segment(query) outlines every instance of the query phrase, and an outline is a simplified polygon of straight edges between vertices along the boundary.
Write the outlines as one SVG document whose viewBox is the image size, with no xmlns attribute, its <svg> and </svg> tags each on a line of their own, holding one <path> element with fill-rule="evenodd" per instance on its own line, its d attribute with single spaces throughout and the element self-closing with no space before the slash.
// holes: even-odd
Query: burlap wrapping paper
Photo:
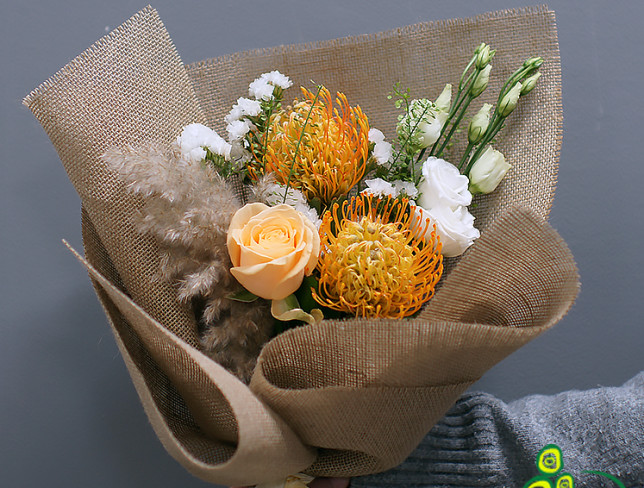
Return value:
<svg viewBox="0 0 644 488">
<path fill-rule="evenodd" d="M 374 35 L 236 54 L 184 67 L 155 11 L 149 6 L 90 48 L 24 99 L 54 144 L 83 203 L 85 262 L 147 415 L 167 451 L 194 474 L 207 481 L 241 486 L 277 479 L 299 471 L 326 476 L 353 476 L 385 470 L 401 462 L 463 391 L 493 365 L 557 322 L 571 306 L 578 291 L 578 276 L 571 253 L 556 232 L 545 221 L 553 196 L 562 125 L 559 57 L 553 13 L 542 7 L 499 12 L 470 19 L 421 24 Z M 385 95 L 398 80 L 419 96 L 436 97 L 446 81 L 457 79 L 475 45 L 486 40 L 499 51 L 494 60 L 494 72 L 503 73 L 492 81 L 487 102 L 505 77 L 524 59 L 535 54 L 545 58 L 542 81 L 520 107 L 497 144 L 515 167 L 498 192 L 482 199 L 475 210 L 483 235 L 460 261 L 419 317 L 403 321 L 379 320 L 328 321 L 283 333 L 265 346 L 249 388 L 200 352 L 192 313 L 177 303 L 172 286 L 154 281 L 159 259 L 157 243 L 137 232 L 134 217 L 141 204 L 103 164 L 99 156 L 110 146 L 154 141 L 171 142 L 186 124 L 202 121 L 221 131 L 223 117 L 237 97 L 245 94 L 248 83 L 263 72 L 276 68 L 292 77 L 296 85 L 311 80 L 345 92 L 352 103 L 360 103 L 374 125 L 392 136 L 396 113 Z"/>
</svg>

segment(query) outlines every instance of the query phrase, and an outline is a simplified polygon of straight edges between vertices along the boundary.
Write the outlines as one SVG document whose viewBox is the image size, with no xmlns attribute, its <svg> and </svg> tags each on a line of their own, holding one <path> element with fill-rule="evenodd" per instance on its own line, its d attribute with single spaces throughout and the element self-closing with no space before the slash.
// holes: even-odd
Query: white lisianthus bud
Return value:
<svg viewBox="0 0 644 488">
<path fill-rule="evenodd" d="M 493 192 L 511 167 L 505 160 L 504 156 L 501 152 L 489 146 L 474 163 L 469 173 L 469 191 L 472 193 L 480 193 L 485 194 Z"/>
<path fill-rule="evenodd" d="M 447 83 L 441 93 L 436 100 L 434 104 L 438 109 L 448 113 L 450 108 L 451 103 L 452 91 L 452 84 Z"/>
<path fill-rule="evenodd" d="M 542 57 L 535 57 L 527 59 L 524 63 L 523 66 L 527 68 L 528 67 L 535 69 L 538 68 L 542 65 L 544 61 Z"/>
<path fill-rule="evenodd" d="M 488 65 L 495 53 L 495 52 L 490 49 L 489 45 L 482 43 L 477 49 L 477 55 L 475 63 L 477 69 L 482 69 Z"/>
<path fill-rule="evenodd" d="M 453 165 L 445 160 L 434 157 L 430 157 L 424 163 L 422 169 L 423 178 L 421 180 L 418 188 L 421 193 L 421 197 L 417 200 L 421 206 L 427 209 L 432 209 L 439 206 L 454 209 L 460 206 L 467 206 L 471 204 L 472 197 L 468 189 L 469 181 L 467 177 L 460 174 L 459 170 Z"/>
<path fill-rule="evenodd" d="M 497 108 L 497 112 L 500 117 L 505 117 L 509 116 L 511 112 L 515 109 L 522 89 L 522 84 L 519 82 L 517 82 L 502 99 Z"/>
<path fill-rule="evenodd" d="M 440 136 L 441 131 L 448 117 L 448 112 L 437 107 L 434 103 L 427 99 L 412 100 L 407 115 L 401 117 L 400 121 L 397 127 L 397 132 L 407 143 L 410 148 L 417 150 L 425 148 L 435 143 Z M 451 98 L 451 89 L 446 87 L 447 91 L 445 95 L 441 94 L 442 97 L 441 104 L 448 102 L 448 93 Z"/>
<path fill-rule="evenodd" d="M 487 88 L 489 81 L 490 72 L 493 66 L 489 64 L 482 69 L 471 86 L 470 91 L 471 96 L 477 97 Z"/>
<path fill-rule="evenodd" d="M 472 144 L 478 144 L 487 130 L 489 124 L 490 112 L 492 105 L 485 102 L 482 107 L 472 119 L 468 129 L 468 141 Z"/>
<path fill-rule="evenodd" d="M 538 72 L 536 73 L 525 80 L 524 81 L 522 89 L 520 93 L 520 97 L 527 94 L 533 90 L 536 85 L 537 81 L 540 77 L 542 72 Z"/>
<path fill-rule="evenodd" d="M 419 143 L 420 148 L 425 148 L 435 143 L 439 139 L 443 126 L 448 118 L 448 113 L 443 111 L 434 112 L 434 117 L 430 119 L 424 118 L 418 125 L 418 129 L 417 129 L 420 145 Z"/>
</svg>

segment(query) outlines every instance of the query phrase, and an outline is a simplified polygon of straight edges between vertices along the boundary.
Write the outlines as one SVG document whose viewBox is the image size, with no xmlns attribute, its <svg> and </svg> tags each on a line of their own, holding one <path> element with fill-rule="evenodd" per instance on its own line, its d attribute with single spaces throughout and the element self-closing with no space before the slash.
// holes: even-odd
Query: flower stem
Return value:
<svg viewBox="0 0 644 488">
<path fill-rule="evenodd" d="M 294 153 L 293 158 L 289 172 L 288 178 L 286 182 L 284 195 L 282 203 L 286 203 L 290 182 L 292 177 L 295 164 L 303 136 L 304 136 L 306 127 L 311 116 L 312 112 L 319 97 L 319 95 L 322 89 L 322 85 L 317 85 L 317 91 L 312 102 L 311 107 L 308 112 L 301 131 Z"/>
<path fill-rule="evenodd" d="M 436 157 L 440 158 L 444 150 L 448 144 L 451 138 L 457 129 L 466 112 L 469 105 L 474 98 L 470 95 L 465 97 L 465 103 L 447 135 L 444 139 L 443 142 L 436 153 Z"/>
<path fill-rule="evenodd" d="M 431 148 L 429 156 L 433 156 L 440 157 L 449 140 L 460 123 L 466 109 L 473 98 L 469 95 L 470 87 L 476 80 L 480 72 L 478 69 L 471 73 L 465 82 L 463 82 L 466 73 L 474 62 L 476 54 L 470 62 L 462 74 L 456 98 L 453 103 L 445 123 L 442 128 L 438 139 Z M 440 139 L 444 134 L 451 122 L 455 114 L 460 110 L 462 105 L 467 99 L 467 101 L 462 113 L 453 126 L 448 135 L 437 152 L 435 148 L 439 147 Z"/>
<path fill-rule="evenodd" d="M 501 117 L 494 122 L 488 129 L 485 135 L 477 148 L 471 158 L 468 164 L 463 172 L 464 175 L 468 175 L 473 165 L 480 156 L 487 145 L 496 135 L 503 127 L 505 118 Z"/>
<path fill-rule="evenodd" d="M 458 167 L 459 171 L 461 170 L 464 164 L 467 160 L 472 150 L 475 146 L 475 144 L 470 143 L 469 141 L 466 149 L 459 163 Z"/>
</svg>

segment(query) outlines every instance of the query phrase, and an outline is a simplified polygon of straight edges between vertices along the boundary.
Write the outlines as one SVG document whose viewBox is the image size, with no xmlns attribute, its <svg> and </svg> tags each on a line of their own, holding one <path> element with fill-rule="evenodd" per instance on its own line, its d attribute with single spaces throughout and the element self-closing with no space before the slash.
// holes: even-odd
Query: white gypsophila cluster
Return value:
<svg viewBox="0 0 644 488">
<path fill-rule="evenodd" d="M 264 74 L 263 74 L 249 85 L 249 95 L 253 97 L 257 100 L 269 100 L 273 98 L 273 92 L 275 87 L 278 87 L 282 89 L 286 89 L 293 85 L 289 77 L 282 74 L 276 70 Z"/>
<path fill-rule="evenodd" d="M 392 182 L 388 182 L 380 178 L 365 180 L 367 188 L 361 192 L 362 194 L 373 195 L 379 197 L 391 196 L 392 198 L 396 198 L 399 196 L 406 196 L 410 198 L 414 198 L 418 195 L 418 191 L 415 185 L 411 182 L 396 180 Z"/>
<path fill-rule="evenodd" d="M 180 136 L 176 139 L 175 143 L 179 149 L 183 159 L 189 162 L 199 163 L 208 155 L 203 147 L 207 147 L 212 153 L 223 157 L 230 161 L 231 145 L 222 138 L 213 130 L 199 123 L 195 123 L 184 127 Z"/>
<path fill-rule="evenodd" d="M 284 203 L 293 207 L 299 212 L 303 214 L 319 229 L 322 222 L 318 215 L 317 211 L 313 208 L 309 206 L 303 194 L 299 190 L 291 188 L 286 189 L 286 187 L 277 183 L 268 183 L 266 186 L 264 196 L 265 203 L 272 206 Z M 284 200 L 284 194 L 286 190 L 286 200 Z"/>
<path fill-rule="evenodd" d="M 379 129 L 371 128 L 368 133 L 368 140 L 374 143 L 373 156 L 377 163 L 377 164 L 382 165 L 386 164 L 391 158 L 392 154 L 392 145 L 385 141 L 385 136 Z"/>
</svg>

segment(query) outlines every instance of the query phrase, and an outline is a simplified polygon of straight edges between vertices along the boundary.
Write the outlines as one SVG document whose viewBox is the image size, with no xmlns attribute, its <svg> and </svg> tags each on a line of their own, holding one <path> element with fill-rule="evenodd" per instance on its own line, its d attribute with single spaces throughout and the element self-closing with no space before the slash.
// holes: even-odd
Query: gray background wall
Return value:
<svg viewBox="0 0 644 488">
<path fill-rule="evenodd" d="M 189 475 L 165 453 L 146 420 L 86 275 L 60 242 L 63 237 L 80 247 L 79 201 L 47 137 L 31 114 L 20 105 L 22 97 L 112 28 L 146 5 L 146 1 L 113 0 L 108 2 L 31 0 L 20 2 L 0 2 L 0 76 L 1 218 L 0 475 L 3 486 L 184 487 L 207 486 Z M 475 387 L 509 400 L 533 393 L 553 393 L 567 389 L 620 384 L 644 368 L 644 325 L 641 312 L 644 268 L 642 253 L 644 234 L 642 223 L 644 171 L 642 153 L 644 1 L 554 0 L 549 4 L 557 13 L 563 73 L 565 128 L 557 194 L 550 221 L 568 241 L 581 270 L 582 292 L 574 308 L 559 325 L 494 368 Z M 376 1 L 183 1 L 155 0 L 156 6 L 185 63 L 240 50 L 375 32 L 422 21 L 470 16 L 487 11 L 526 5 L 521 1 L 504 0 Z"/>
</svg>

